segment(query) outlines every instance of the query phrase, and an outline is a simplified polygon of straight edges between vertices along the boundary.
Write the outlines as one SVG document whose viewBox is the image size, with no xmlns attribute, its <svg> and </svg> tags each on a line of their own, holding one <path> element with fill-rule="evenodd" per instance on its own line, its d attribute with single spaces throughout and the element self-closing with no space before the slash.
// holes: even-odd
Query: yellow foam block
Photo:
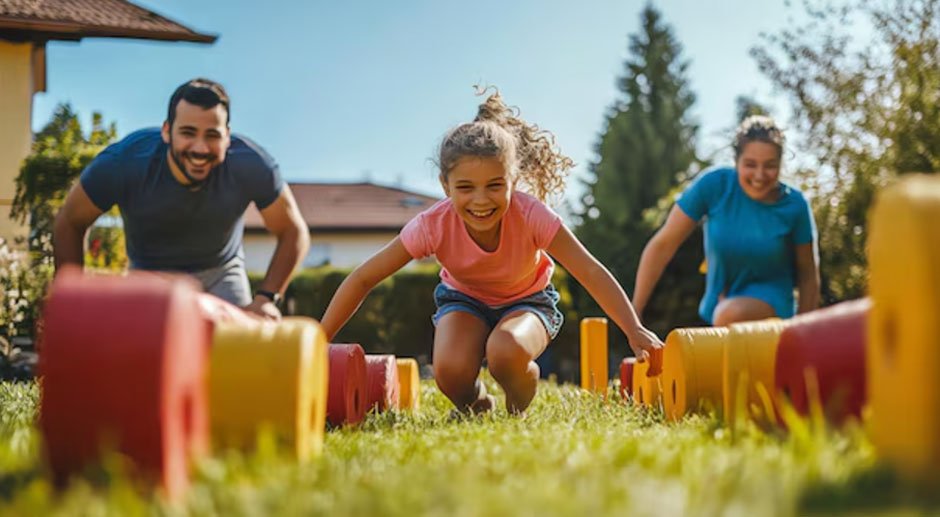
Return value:
<svg viewBox="0 0 940 517">
<path fill-rule="evenodd" d="M 581 372 L 581 387 L 595 393 L 606 394 L 608 382 L 608 359 L 607 318 L 582 318 L 580 325 L 580 350 Z"/>
<path fill-rule="evenodd" d="M 867 361 L 867 381 L 871 413 L 870 424 L 871 439 L 880 456 L 896 467 L 903 477 L 935 484 L 940 483 L 940 177 L 910 176 L 881 192 L 870 215 L 869 260 L 870 272 L 869 287 L 872 305 L 868 320 Z"/>
<path fill-rule="evenodd" d="M 772 397 L 775 387 L 774 379 L 776 352 L 780 336 L 786 324 L 778 318 L 760 321 L 734 324 L 729 327 L 729 333 L 723 355 L 723 372 L 722 403 L 726 423 L 733 424 L 737 418 L 752 418 L 759 422 L 772 423 L 776 421 Z M 746 409 L 746 414 L 737 414 L 739 409 Z"/>
<path fill-rule="evenodd" d="M 252 327 L 236 323 L 221 323 L 216 326 L 210 358 L 209 390 L 212 437 L 226 446 L 249 447 L 256 443 L 258 431 L 268 429 L 292 444 L 300 461 L 321 453 L 324 435 L 329 367 L 325 334 L 315 320 L 298 317 L 289 317 L 278 323 L 264 322 Z"/>
<path fill-rule="evenodd" d="M 723 356 L 729 332 L 727 328 L 721 327 L 674 329 L 667 337 L 664 348 L 662 382 L 664 411 L 667 417 L 673 420 L 678 420 L 687 413 L 701 410 L 705 411 L 721 409 L 723 396 Z"/>
<path fill-rule="evenodd" d="M 399 408 L 415 410 L 418 409 L 420 400 L 420 380 L 418 363 L 415 359 L 409 358 L 398 358 L 396 362 L 398 373 L 400 391 Z"/>
<path fill-rule="evenodd" d="M 649 361 L 635 363 L 633 371 L 633 399 L 635 404 L 653 408 L 659 408 L 662 402 L 661 393 L 661 376 L 652 377 L 648 377 L 647 373 L 649 369 Z"/>
</svg>

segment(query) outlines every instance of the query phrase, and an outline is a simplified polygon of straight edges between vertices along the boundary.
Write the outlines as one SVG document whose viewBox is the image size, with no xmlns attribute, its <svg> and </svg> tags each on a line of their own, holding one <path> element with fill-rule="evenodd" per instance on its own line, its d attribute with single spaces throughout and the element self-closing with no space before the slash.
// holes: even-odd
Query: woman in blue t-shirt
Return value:
<svg viewBox="0 0 940 517">
<path fill-rule="evenodd" d="M 699 315 L 709 323 L 717 326 L 772 317 L 788 318 L 799 312 L 815 309 L 819 301 L 819 280 L 815 225 L 810 207 L 800 191 L 779 181 L 784 136 L 770 117 L 753 115 L 742 122 L 734 139 L 735 167 L 717 167 L 704 171 L 682 194 L 662 227 L 645 246 L 637 272 L 633 303 L 639 313 L 643 311 L 663 271 L 681 244 L 704 217 L 705 251 L 707 266 L 705 293 L 699 307 Z M 794 288 L 798 289 L 798 308 L 794 298 Z"/>
</svg>

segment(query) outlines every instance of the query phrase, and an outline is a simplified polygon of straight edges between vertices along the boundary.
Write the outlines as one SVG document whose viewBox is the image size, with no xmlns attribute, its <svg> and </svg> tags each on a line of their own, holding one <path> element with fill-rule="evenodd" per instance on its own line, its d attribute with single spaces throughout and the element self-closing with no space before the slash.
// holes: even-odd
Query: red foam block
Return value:
<svg viewBox="0 0 940 517">
<path fill-rule="evenodd" d="M 636 363 L 636 357 L 628 357 L 623 359 L 620 365 L 620 386 L 619 391 L 622 398 L 626 400 L 628 396 L 632 396 L 633 370 Z"/>
<path fill-rule="evenodd" d="M 810 399 L 807 387 L 807 374 L 813 375 L 818 383 L 819 399 L 829 420 L 835 423 L 841 423 L 849 417 L 859 418 L 866 400 L 865 349 L 865 328 L 870 302 L 867 298 L 839 304 L 795 317 L 781 334 L 775 364 L 775 382 L 777 395 L 783 394 L 798 413 L 805 415 L 809 412 Z"/>
<path fill-rule="evenodd" d="M 71 475 L 98 461 L 104 449 L 112 449 L 130 459 L 135 473 L 160 485 L 171 499 L 180 496 L 188 485 L 188 475 L 192 458 L 208 450 L 207 397 L 205 379 L 212 325 L 196 310 L 196 286 L 188 280 L 145 274 L 132 274 L 127 277 L 84 275 L 76 268 L 61 271 L 53 283 L 45 306 L 43 346 L 40 367 L 42 375 L 40 425 L 44 437 L 45 454 L 59 486 Z"/>
<path fill-rule="evenodd" d="M 368 391 L 366 411 L 376 408 L 381 412 L 393 407 L 398 407 L 400 398 L 398 371 L 395 355 L 365 355 L 368 383 Z"/>
<path fill-rule="evenodd" d="M 330 424 L 336 426 L 346 424 L 357 424 L 362 421 L 367 411 L 368 381 L 367 377 L 365 355 L 361 346 L 357 344 L 329 344 L 329 389 L 327 407 L 327 419 Z"/>
</svg>

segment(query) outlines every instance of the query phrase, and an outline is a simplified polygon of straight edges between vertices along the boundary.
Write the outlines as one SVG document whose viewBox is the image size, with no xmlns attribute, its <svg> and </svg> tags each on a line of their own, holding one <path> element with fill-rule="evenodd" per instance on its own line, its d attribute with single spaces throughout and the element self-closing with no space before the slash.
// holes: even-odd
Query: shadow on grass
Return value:
<svg viewBox="0 0 940 517">
<path fill-rule="evenodd" d="M 0 500 L 10 501 L 18 491 L 27 486 L 37 479 L 43 477 L 43 473 L 36 468 L 31 470 L 19 471 L 0 474 Z"/>
<path fill-rule="evenodd" d="M 905 484 L 889 469 L 882 467 L 858 473 L 848 480 L 839 483 L 825 482 L 807 487 L 800 504 L 802 514 L 840 514 L 850 511 L 868 511 L 910 509 L 940 511 L 940 495 L 937 491 Z"/>
</svg>

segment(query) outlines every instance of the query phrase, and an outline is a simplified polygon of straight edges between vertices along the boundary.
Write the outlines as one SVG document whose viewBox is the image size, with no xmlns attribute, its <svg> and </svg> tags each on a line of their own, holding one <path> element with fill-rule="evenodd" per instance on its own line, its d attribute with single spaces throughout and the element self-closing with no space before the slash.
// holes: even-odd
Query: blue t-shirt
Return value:
<svg viewBox="0 0 940 517">
<path fill-rule="evenodd" d="M 249 203 L 254 202 L 260 211 L 276 200 L 284 186 L 276 163 L 262 148 L 246 138 L 233 135 L 224 162 L 211 171 L 203 187 L 194 191 L 179 183 L 171 173 L 167 159 L 167 145 L 163 142 L 159 128 L 150 128 L 137 131 L 103 150 L 81 174 L 80 182 L 92 202 L 103 212 L 118 204 L 123 220 L 128 257 L 134 269 L 193 272 L 219 266 L 238 256 L 242 256 L 243 215 Z"/>
<path fill-rule="evenodd" d="M 721 167 L 704 171 L 676 202 L 681 210 L 696 222 L 704 218 L 704 248 L 708 265 L 705 293 L 699 307 L 699 315 L 711 324 L 714 310 L 722 293 L 727 297 L 740 296 L 754 297 L 768 303 L 782 319 L 792 317 L 796 311 L 793 293 L 796 282 L 795 245 L 815 243 L 816 231 L 811 209 L 802 193 L 793 187 L 781 183 L 781 196 L 777 201 L 770 203 L 759 202 L 749 197 L 739 185 L 736 168 Z"/>
</svg>

